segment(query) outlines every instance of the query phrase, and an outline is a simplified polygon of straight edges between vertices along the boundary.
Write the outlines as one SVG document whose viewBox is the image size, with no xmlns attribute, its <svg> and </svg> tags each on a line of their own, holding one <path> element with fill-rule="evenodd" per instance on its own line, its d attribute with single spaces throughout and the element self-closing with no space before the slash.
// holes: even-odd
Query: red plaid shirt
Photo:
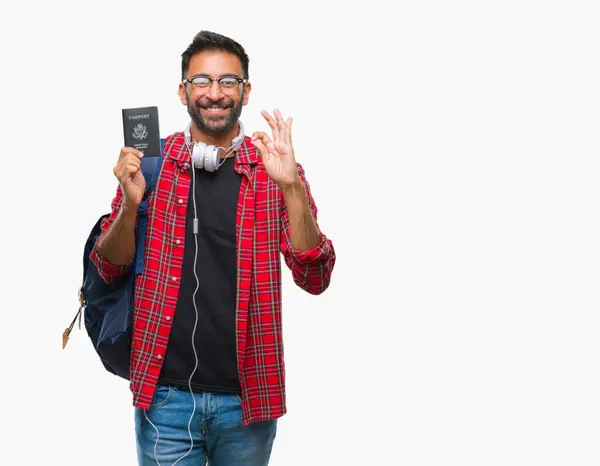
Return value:
<svg viewBox="0 0 600 466">
<path fill-rule="evenodd" d="M 281 310 L 281 252 L 297 286 L 312 294 L 320 294 L 328 287 L 335 260 L 333 244 L 321 232 L 321 242 L 315 249 L 299 251 L 292 248 L 286 208 L 281 190 L 268 176 L 250 140 L 247 136 L 234 162 L 236 171 L 242 175 L 236 219 L 237 266 L 236 329 L 237 364 L 242 393 L 243 424 L 280 417 L 286 412 Z M 182 133 L 178 132 L 168 137 L 165 142 L 163 167 L 156 187 L 149 200 L 147 232 L 143 273 L 136 278 L 133 324 L 130 382 L 134 406 L 146 409 L 150 407 L 166 352 L 182 274 L 187 206 L 191 177 L 189 170 L 191 158 Z M 132 265 L 116 266 L 110 263 L 94 248 L 90 256 L 105 281 L 112 280 L 126 272 Z M 109 216 L 102 224 L 102 231 L 106 230 L 115 219 L 123 200 L 119 187 Z M 310 206 L 316 219 L 317 210 L 302 168 L 298 163 L 299 173 L 306 187 Z"/>
</svg>

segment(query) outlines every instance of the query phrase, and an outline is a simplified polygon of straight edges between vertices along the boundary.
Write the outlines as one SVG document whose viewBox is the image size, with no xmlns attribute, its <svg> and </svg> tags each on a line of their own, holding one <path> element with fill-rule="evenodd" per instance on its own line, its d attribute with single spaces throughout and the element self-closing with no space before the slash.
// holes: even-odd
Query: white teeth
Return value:
<svg viewBox="0 0 600 466">
<path fill-rule="evenodd" d="M 210 112 L 218 112 L 224 109 L 217 107 L 212 107 L 210 108 L 205 109 Z"/>
</svg>

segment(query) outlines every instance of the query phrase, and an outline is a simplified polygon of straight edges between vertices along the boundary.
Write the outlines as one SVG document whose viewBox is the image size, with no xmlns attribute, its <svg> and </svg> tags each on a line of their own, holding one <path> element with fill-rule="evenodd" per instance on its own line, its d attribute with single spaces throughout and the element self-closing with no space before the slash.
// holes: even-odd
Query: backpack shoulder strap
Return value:
<svg viewBox="0 0 600 466">
<path fill-rule="evenodd" d="M 136 247 L 135 274 L 137 275 L 141 273 L 143 269 L 144 257 L 144 249 L 146 233 L 147 219 L 147 206 L 150 195 L 155 188 L 159 177 L 164 156 L 164 149 L 165 139 L 161 139 L 161 155 L 155 156 L 142 157 L 141 162 L 141 169 L 146 181 L 146 188 L 143 199 L 138 209 L 138 218 L 136 232 Z"/>
</svg>

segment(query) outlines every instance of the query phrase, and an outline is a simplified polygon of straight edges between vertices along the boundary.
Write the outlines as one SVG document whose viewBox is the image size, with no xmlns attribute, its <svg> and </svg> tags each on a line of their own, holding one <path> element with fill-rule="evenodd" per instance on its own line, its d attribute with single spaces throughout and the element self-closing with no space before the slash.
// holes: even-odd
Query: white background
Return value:
<svg viewBox="0 0 600 466">
<path fill-rule="evenodd" d="M 253 93 L 242 117 L 248 132 L 267 129 L 259 110 L 277 108 L 294 117 L 294 142 L 298 161 L 303 163 L 319 209 L 320 226 L 334 243 L 338 257 L 330 290 L 315 298 L 295 288 L 287 271 L 284 284 L 284 315 L 289 411 L 280 421 L 271 466 L 356 464 L 417 466 L 600 465 L 599 287 L 600 251 L 598 127 L 600 122 L 599 16 L 595 1 L 493 1 L 368 2 L 349 7 L 349 2 L 140 2 L 27 2 L 2 13 L 1 127 L 2 131 L 2 269 L 1 464 L 136 465 L 131 397 L 127 383 L 104 372 L 83 329 L 75 332 L 64 352 L 60 336 L 76 312 L 84 241 L 98 216 L 108 211 L 117 184 L 111 172 L 122 144 L 121 108 L 158 105 L 162 137 L 185 127 L 188 114 L 177 98 L 181 54 L 201 28 L 223 33 L 241 42 L 249 54 Z"/>
</svg>

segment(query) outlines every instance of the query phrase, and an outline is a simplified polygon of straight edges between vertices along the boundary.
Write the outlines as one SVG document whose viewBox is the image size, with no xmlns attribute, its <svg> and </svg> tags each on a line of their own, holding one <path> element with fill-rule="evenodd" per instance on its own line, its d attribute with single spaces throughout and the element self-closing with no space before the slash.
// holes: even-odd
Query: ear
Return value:
<svg viewBox="0 0 600 466">
<path fill-rule="evenodd" d="M 178 92 L 180 99 L 181 103 L 185 106 L 187 106 L 187 98 L 185 89 L 185 85 L 182 83 L 179 84 Z"/>
<path fill-rule="evenodd" d="M 249 101 L 249 97 L 251 92 L 251 83 L 246 83 L 245 86 L 244 91 L 244 95 L 242 103 L 243 107 L 247 105 Z"/>
</svg>

